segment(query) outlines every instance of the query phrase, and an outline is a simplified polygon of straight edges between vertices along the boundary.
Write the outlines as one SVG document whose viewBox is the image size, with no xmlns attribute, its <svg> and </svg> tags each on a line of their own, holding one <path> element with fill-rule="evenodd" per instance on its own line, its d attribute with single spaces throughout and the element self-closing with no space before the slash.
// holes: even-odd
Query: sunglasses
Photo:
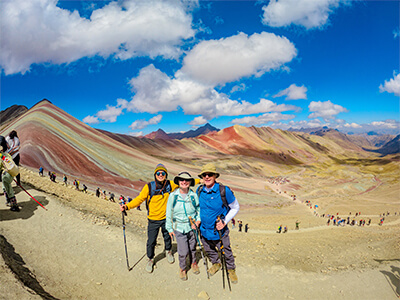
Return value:
<svg viewBox="0 0 400 300">
<path fill-rule="evenodd" d="M 204 173 L 203 172 L 202 177 L 208 177 L 206 176 L 211 177 L 212 177 L 216 174 L 214 173 Z"/>
<path fill-rule="evenodd" d="M 179 181 L 181 182 L 185 181 L 183 182 L 188 182 L 192 181 L 188 179 L 179 178 Z"/>
<path fill-rule="evenodd" d="M 166 172 L 162 171 L 157 171 L 156 174 L 158 176 L 165 176 L 166 174 Z"/>
</svg>

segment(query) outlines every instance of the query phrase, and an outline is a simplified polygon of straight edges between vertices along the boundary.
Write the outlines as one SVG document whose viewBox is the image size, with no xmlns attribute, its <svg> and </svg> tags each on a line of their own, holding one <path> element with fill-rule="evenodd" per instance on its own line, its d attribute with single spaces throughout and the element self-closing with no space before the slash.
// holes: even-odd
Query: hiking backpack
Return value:
<svg viewBox="0 0 400 300">
<path fill-rule="evenodd" d="M 230 210 L 230 208 L 226 198 L 226 188 L 224 184 L 219 183 L 219 188 L 222 201 L 223 205 L 227 210 L 228 213 Z M 197 190 L 197 194 L 199 199 L 200 199 L 200 194 L 202 191 L 204 187 L 204 185 L 200 185 Z"/>
<path fill-rule="evenodd" d="M 13 160 L 10 154 L 6 153 L 2 154 L 1 155 L 1 162 L 7 172 L 8 173 L 13 177 L 17 176 L 19 173 L 19 169 L 18 167 Z"/>
<path fill-rule="evenodd" d="M 148 198 L 146 202 L 146 208 L 148 212 L 149 210 L 149 205 L 151 200 L 154 195 L 162 195 L 165 193 L 170 193 L 171 191 L 171 185 L 169 180 L 167 180 L 165 185 L 160 189 L 157 189 L 156 186 L 156 182 L 154 181 L 150 181 L 152 182 L 148 183 L 149 194 Z"/>
</svg>

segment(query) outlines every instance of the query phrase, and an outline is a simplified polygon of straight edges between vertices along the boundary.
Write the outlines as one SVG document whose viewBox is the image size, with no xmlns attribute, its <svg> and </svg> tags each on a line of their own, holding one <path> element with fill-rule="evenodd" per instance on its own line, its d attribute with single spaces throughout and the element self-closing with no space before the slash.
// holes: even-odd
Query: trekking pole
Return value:
<svg viewBox="0 0 400 300">
<path fill-rule="evenodd" d="M 222 268 L 223 286 L 224 290 L 225 288 L 225 273 L 227 278 L 229 289 L 231 292 L 231 287 L 230 280 L 226 264 L 226 261 L 225 252 L 222 240 L 222 234 L 221 230 L 217 230 L 219 235 L 220 241 L 220 246 L 221 260 Z M 221 219 L 219 215 L 217 218 L 217 222 L 221 221 Z"/>
<path fill-rule="evenodd" d="M 127 214 L 125 210 L 123 211 L 122 212 L 122 220 L 123 228 L 124 242 L 125 248 L 126 260 L 128 271 L 130 271 L 128 257 L 127 247 L 125 231 L 125 217 Z"/>
<path fill-rule="evenodd" d="M 21 188 L 35 201 L 43 208 L 47 211 L 47 209 L 38 201 L 32 196 L 31 195 L 31 194 L 26 191 L 14 178 L 15 183 Z"/>
<path fill-rule="evenodd" d="M 201 254 L 203 261 L 203 263 L 205 267 L 207 275 L 208 280 L 209 278 L 208 266 L 207 262 L 206 257 L 205 258 L 203 251 L 204 253 L 204 249 L 202 246 L 200 242 L 199 233 L 199 229 L 195 222 L 193 221 L 192 217 L 189 216 L 189 220 L 191 224 L 195 226 L 196 229 L 194 230 L 193 231 L 195 235 L 196 239 L 200 249 Z"/>
</svg>

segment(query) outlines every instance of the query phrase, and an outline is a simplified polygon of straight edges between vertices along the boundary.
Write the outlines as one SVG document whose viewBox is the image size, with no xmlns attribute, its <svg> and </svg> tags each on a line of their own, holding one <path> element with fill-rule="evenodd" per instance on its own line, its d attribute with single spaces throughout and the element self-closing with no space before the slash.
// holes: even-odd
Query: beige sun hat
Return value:
<svg viewBox="0 0 400 300">
<path fill-rule="evenodd" d="M 179 185 L 179 180 L 182 179 L 190 180 L 190 186 L 194 186 L 195 184 L 195 180 L 188 172 L 184 171 L 185 172 L 180 172 L 174 179 L 174 183 L 178 185 Z"/>
<path fill-rule="evenodd" d="M 201 178 L 202 178 L 204 173 L 212 173 L 216 174 L 216 178 L 217 178 L 221 175 L 216 171 L 216 167 L 213 163 L 209 163 L 205 165 L 202 168 L 201 173 L 197 176 Z"/>
</svg>

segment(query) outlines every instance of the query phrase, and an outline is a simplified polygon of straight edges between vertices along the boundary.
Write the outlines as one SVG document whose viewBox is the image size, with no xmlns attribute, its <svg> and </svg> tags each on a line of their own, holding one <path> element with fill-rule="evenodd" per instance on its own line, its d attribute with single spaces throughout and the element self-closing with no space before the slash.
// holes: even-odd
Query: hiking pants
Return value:
<svg viewBox="0 0 400 300">
<path fill-rule="evenodd" d="M 179 258 L 179 265 L 182 270 L 186 270 L 186 258 L 190 253 L 191 263 L 195 263 L 196 261 L 196 239 L 192 230 L 187 233 L 182 233 L 178 231 L 174 231 L 177 243 L 178 254 Z"/>
<path fill-rule="evenodd" d="M 201 239 L 203 244 L 203 246 L 212 264 L 218 263 L 222 263 L 221 262 L 219 255 L 220 246 L 220 241 L 218 240 L 209 240 L 205 239 L 202 235 Z M 233 253 L 231 247 L 229 235 L 229 230 L 226 230 L 225 233 L 222 238 L 223 247 L 225 254 L 227 268 L 228 270 L 236 268 Z"/>
<path fill-rule="evenodd" d="M 3 172 L 2 177 L 2 182 L 3 190 L 5 191 L 7 200 L 13 197 L 14 197 L 14 191 L 11 185 L 13 178 L 8 172 Z"/>
<path fill-rule="evenodd" d="M 13 159 L 14 163 L 18 166 L 20 165 L 20 156 L 19 154 L 14 158 Z M 20 173 L 18 173 L 17 177 L 16 175 L 16 180 L 19 186 L 21 184 L 20 179 Z"/>
<path fill-rule="evenodd" d="M 172 243 L 171 238 L 168 232 L 165 227 L 166 222 L 165 218 L 164 220 L 152 220 L 148 219 L 148 230 L 147 251 L 147 255 L 149 259 L 153 259 L 155 255 L 155 247 L 157 242 L 157 238 L 159 231 L 160 227 L 162 232 L 162 233 L 164 240 L 165 246 L 165 250 L 168 251 L 172 249 Z"/>
</svg>

